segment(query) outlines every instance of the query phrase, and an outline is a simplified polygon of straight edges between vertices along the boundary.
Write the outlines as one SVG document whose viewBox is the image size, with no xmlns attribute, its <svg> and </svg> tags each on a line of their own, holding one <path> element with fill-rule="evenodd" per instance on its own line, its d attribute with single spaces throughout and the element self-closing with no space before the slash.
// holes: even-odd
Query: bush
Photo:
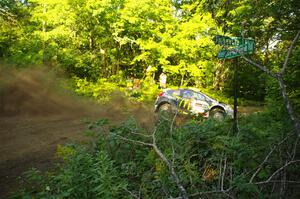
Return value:
<svg viewBox="0 0 300 199">
<path fill-rule="evenodd" d="M 121 89 L 116 83 L 110 82 L 106 79 L 105 78 L 99 79 L 98 78 L 97 82 L 92 82 L 88 81 L 85 79 L 75 78 L 76 87 L 75 91 L 77 94 L 86 96 L 91 97 L 95 99 L 99 102 L 105 103 L 106 102 L 110 100 L 110 97 L 113 92 L 118 91 L 122 91 L 122 87 Z"/>
<path fill-rule="evenodd" d="M 243 118 L 239 122 L 239 135 L 234 135 L 231 130 L 232 126 L 231 121 L 219 122 L 212 120 L 207 120 L 201 123 L 191 120 L 180 126 L 172 126 L 173 120 L 159 120 L 153 132 L 149 132 L 143 129 L 131 118 L 120 125 L 103 128 L 107 124 L 107 120 L 100 120 L 89 124 L 89 131 L 94 137 L 93 143 L 89 149 L 73 145 L 59 148 L 58 154 L 63 160 L 63 164 L 59 164 L 56 171 L 39 177 L 39 173 L 34 173 L 33 183 L 37 178 L 40 184 L 32 190 L 26 190 L 20 195 L 41 198 L 133 198 L 137 197 L 146 198 L 167 198 L 181 196 L 182 192 L 178 187 L 178 183 L 184 187 L 189 195 L 199 196 L 206 195 L 210 198 L 226 198 L 230 196 L 238 198 L 264 198 L 279 197 L 280 189 L 271 190 L 271 186 L 278 187 L 283 179 L 294 182 L 300 176 L 297 172 L 298 166 L 293 165 L 284 169 L 285 178 L 277 169 L 290 160 L 289 153 L 295 151 L 294 134 L 289 134 L 292 130 L 291 126 L 285 117 L 281 117 L 267 112 L 256 114 Z M 286 184 L 284 193 L 286 197 L 293 197 L 297 193 L 293 187 Z M 169 166 L 173 168 L 180 181 L 175 181 Z M 279 173 L 271 178 L 276 182 L 272 184 L 266 180 L 275 172 Z M 166 160 L 155 150 L 154 144 Z M 294 154 L 295 159 L 299 154 Z"/>
<path fill-rule="evenodd" d="M 102 103 L 108 102 L 111 98 L 113 92 L 122 92 L 132 100 L 134 101 L 153 102 L 159 91 L 158 87 L 155 83 L 150 81 L 146 79 L 142 82 L 139 88 L 134 88 L 133 84 L 127 83 L 126 85 L 126 81 L 122 75 L 123 74 L 119 74 L 110 77 L 109 79 L 105 78 L 100 78 L 95 82 L 80 78 L 74 77 L 75 88 L 75 92 L 80 95 L 91 97 Z"/>
<path fill-rule="evenodd" d="M 64 160 L 64 164 L 58 164 L 56 173 L 47 173 L 43 176 L 36 170 L 31 170 L 26 173 L 27 178 L 32 181 L 37 183 L 38 186 L 34 186 L 36 192 L 23 191 L 22 196 L 17 196 L 14 198 L 94 198 L 105 198 L 109 199 L 120 198 L 128 198 L 122 196 L 127 185 L 125 180 L 120 178 L 113 161 L 109 158 L 107 153 L 103 151 L 98 151 L 93 153 L 81 146 L 70 145 L 63 147 L 59 147 L 58 155 Z"/>
</svg>

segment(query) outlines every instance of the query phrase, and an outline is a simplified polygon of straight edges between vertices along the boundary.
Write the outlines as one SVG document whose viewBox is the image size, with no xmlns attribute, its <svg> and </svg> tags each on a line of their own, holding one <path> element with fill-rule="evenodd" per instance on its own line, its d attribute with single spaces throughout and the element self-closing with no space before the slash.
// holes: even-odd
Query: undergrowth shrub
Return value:
<svg viewBox="0 0 300 199">
<path fill-rule="evenodd" d="M 105 78 L 101 79 L 98 79 L 97 82 L 94 82 L 88 81 L 85 79 L 75 78 L 76 86 L 75 92 L 80 95 L 91 97 L 95 99 L 100 102 L 106 102 L 110 100 L 110 97 L 113 92 L 118 91 L 122 91 L 122 90 L 116 83 L 110 82 L 106 79 Z"/>
<path fill-rule="evenodd" d="M 149 81 L 146 79 L 140 83 L 139 87 L 135 88 L 132 82 L 130 83 L 126 82 L 122 74 L 114 75 L 109 78 L 110 79 L 105 78 L 101 78 L 94 82 L 89 80 L 75 77 L 73 78 L 75 90 L 77 94 L 93 98 L 102 103 L 108 102 L 111 98 L 113 92 L 121 92 L 131 100 L 136 101 L 150 102 L 152 103 L 157 96 L 159 92 L 158 86 L 153 82 Z"/>
<path fill-rule="evenodd" d="M 113 126 L 103 119 L 89 124 L 88 133 L 94 137 L 93 144 L 87 147 L 71 145 L 59 148 L 57 153 L 64 163 L 57 165 L 56 170 L 43 174 L 36 171 L 27 173 L 32 183 L 38 181 L 38 186 L 33 186 L 33 189 L 25 189 L 16 198 L 25 196 L 33 198 L 143 198 L 147 199 L 180 197 L 182 193 L 178 188 L 170 169 L 154 149 L 153 144 L 158 148 L 174 169 L 181 183 L 189 195 L 197 198 L 204 195 L 208 198 L 225 198 L 229 197 L 238 198 L 278 198 L 282 193 L 286 197 L 292 198 L 297 196 L 297 187 L 286 183 L 284 192 L 280 191 L 280 180 L 296 181 L 299 176 L 299 165 L 293 164 L 284 168 L 285 177 L 283 179 L 283 173 L 278 171 L 285 163 L 291 160 L 289 154 L 297 149 L 293 132 L 291 125 L 286 118 L 267 112 L 263 112 L 239 119 L 239 134 L 232 134 L 232 124 L 230 120 L 222 122 L 207 120 L 200 123 L 192 120 L 180 126 L 172 126 L 173 120 L 160 119 L 152 132 L 142 129 L 134 119 L 130 118 L 121 125 Z M 266 181 L 275 172 L 279 172 L 272 177 L 272 181 Z M 295 153 L 293 159 L 299 157 L 299 153 Z"/>
<path fill-rule="evenodd" d="M 57 155 L 64 160 L 64 163 L 57 165 L 57 170 L 54 172 L 49 172 L 43 175 L 38 171 L 34 169 L 25 173 L 25 176 L 35 184 L 34 188 L 34 192 L 22 191 L 21 196 L 15 196 L 22 198 L 105 198 L 109 199 L 120 198 L 130 198 L 128 197 L 123 197 L 123 190 L 126 186 L 126 180 L 120 178 L 113 161 L 105 151 L 99 151 L 92 153 L 87 149 L 85 147 L 72 145 L 68 145 L 60 148 Z"/>
</svg>

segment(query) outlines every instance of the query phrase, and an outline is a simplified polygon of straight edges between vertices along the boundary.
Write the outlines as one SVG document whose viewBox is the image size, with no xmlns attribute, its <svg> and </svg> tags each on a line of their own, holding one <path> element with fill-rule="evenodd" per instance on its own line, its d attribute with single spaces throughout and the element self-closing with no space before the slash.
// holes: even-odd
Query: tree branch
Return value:
<svg viewBox="0 0 300 199">
<path fill-rule="evenodd" d="M 294 39 L 293 40 L 292 44 L 290 46 L 287 54 L 282 68 L 278 74 L 281 75 L 283 75 L 287 67 L 289 58 L 296 44 L 296 43 L 300 36 L 300 30 L 299 30 L 296 35 Z"/>
<path fill-rule="evenodd" d="M 294 160 L 296 153 L 298 143 L 299 139 L 299 137 L 298 137 L 295 142 L 294 145 L 293 151 L 292 154 L 291 160 Z"/>
<path fill-rule="evenodd" d="M 229 193 L 226 193 L 233 189 L 233 187 L 231 187 L 227 189 L 222 191 L 222 190 L 209 191 L 197 192 L 189 195 L 189 197 L 194 197 L 203 195 L 216 194 L 224 194 L 229 197 L 231 198 L 233 197 L 227 194 Z M 171 198 L 174 199 L 182 199 L 182 197 L 177 197 L 175 198 Z"/>
<path fill-rule="evenodd" d="M 274 73 L 271 71 L 266 67 L 251 60 L 247 58 L 243 52 L 243 50 L 235 49 L 229 49 L 232 51 L 240 54 L 243 59 L 247 62 L 257 67 L 266 73 L 270 76 L 274 78 L 278 81 L 281 91 L 289 116 L 292 121 L 294 125 L 294 127 L 299 138 L 300 136 L 300 123 L 296 116 L 295 115 L 288 96 L 286 90 L 284 82 L 282 77 L 287 66 L 288 62 L 288 60 L 295 45 L 297 41 L 300 36 L 300 31 L 298 31 L 289 49 L 284 63 L 282 68 L 280 72 L 276 73 Z"/>
<path fill-rule="evenodd" d="M 179 189 L 181 193 L 183 199 L 188 199 L 188 197 L 187 193 L 185 189 L 181 183 L 179 178 L 176 172 L 175 171 L 174 167 L 163 154 L 158 148 L 156 144 L 156 139 L 155 135 L 156 131 L 154 131 L 153 136 L 153 142 L 152 146 L 154 150 L 161 159 L 167 166 L 176 182 L 177 186 Z"/>
<path fill-rule="evenodd" d="M 172 138 L 173 135 L 173 130 L 174 124 L 176 120 L 178 113 L 178 112 L 177 110 L 174 116 L 170 127 L 170 132 Z M 175 151 L 173 142 L 171 140 L 172 155 L 172 164 L 174 164 L 175 160 Z"/>
<path fill-rule="evenodd" d="M 267 181 L 255 182 L 254 184 L 258 185 L 262 184 L 275 183 L 281 183 L 284 181 L 280 180 L 275 180 L 271 181 Z M 283 182 L 287 183 L 291 183 L 300 184 L 300 181 L 290 181 L 288 180 Z"/>
<path fill-rule="evenodd" d="M 268 74 L 270 76 L 277 79 L 277 77 L 278 75 L 270 70 L 265 66 L 256 62 L 255 62 L 252 60 L 246 57 L 242 49 L 241 50 L 232 48 L 233 49 L 226 49 L 232 51 L 236 53 L 239 53 L 242 58 L 247 62 L 250 64 L 255 66 L 260 69 L 264 72 Z"/>
<path fill-rule="evenodd" d="M 227 164 L 227 157 L 225 157 L 224 161 L 224 165 L 222 174 L 221 183 L 221 191 L 224 191 L 224 182 L 226 170 Z"/>
<path fill-rule="evenodd" d="M 278 75 L 277 80 L 278 81 L 281 91 L 286 107 L 287 110 L 291 120 L 292 120 L 295 129 L 298 135 L 299 138 L 300 136 L 300 125 L 299 121 L 296 117 L 294 113 L 294 111 L 292 107 L 286 90 L 286 86 L 285 85 L 282 77 Z"/>
<path fill-rule="evenodd" d="M 151 147 L 153 147 L 153 144 L 140 141 L 136 140 L 129 139 L 119 135 L 112 133 L 112 135 L 113 135 L 124 141 L 131 142 L 136 144 L 143 145 Z"/>
<path fill-rule="evenodd" d="M 252 176 L 249 182 L 250 183 L 252 183 L 257 174 L 259 173 L 263 166 L 268 160 L 271 155 L 278 146 L 279 146 L 287 140 L 289 136 L 286 137 L 280 142 L 275 146 L 274 146 L 268 154 L 263 161 L 258 167 L 257 169 Z"/>
<path fill-rule="evenodd" d="M 300 160 L 292 160 L 294 161 L 290 161 L 288 162 L 280 168 L 273 173 L 265 182 L 269 182 L 272 178 L 280 172 L 285 168 L 291 164 L 295 163 L 300 162 Z"/>
<path fill-rule="evenodd" d="M 177 117 L 178 113 L 178 112 L 177 110 L 173 118 L 171 123 L 170 130 L 171 134 L 172 134 L 175 121 Z"/>
<path fill-rule="evenodd" d="M 284 165 L 275 171 L 267 180 L 253 183 L 254 184 L 258 185 L 261 184 L 265 184 L 274 182 L 275 184 L 275 182 L 280 183 L 282 183 L 283 181 L 271 181 L 271 179 L 285 168 L 291 164 L 295 163 L 300 162 L 300 160 L 292 160 L 294 161 L 290 161 L 288 162 Z M 284 182 L 288 182 L 292 183 L 290 182 L 296 183 L 300 183 L 300 182 L 296 181 L 285 181 Z M 248 184 L 252 184 L 250 181 Z"/>
<path fill-rule="evenodd" d="M 137 133 L 133 131 L 131 131 L 131 134 L 137 135 L 148 138 L 153 137 L 150 135 L 143 134 L 141 133 Z"/>
<path fill-rule="evenodd" d="M 253 65 L 260 69 L 264 72 L 268 74 L 270 76 L 277 79 L 277 75 L 270 70 L 266 67 L 260 64 L 255 62 L 250 59 L 249 59 L 240 51 L 234 51 L 240 53 L 241 56 L 244 60 L 252 65 Z"/>
<path fill-rule="evenodd" d="M 133 198 L 138 199 L 140 199 L 140 197 L 135 194 L 127 189 L 125 188 L 123 188 L 123 190 L 130 194 Z"/>
</svg>

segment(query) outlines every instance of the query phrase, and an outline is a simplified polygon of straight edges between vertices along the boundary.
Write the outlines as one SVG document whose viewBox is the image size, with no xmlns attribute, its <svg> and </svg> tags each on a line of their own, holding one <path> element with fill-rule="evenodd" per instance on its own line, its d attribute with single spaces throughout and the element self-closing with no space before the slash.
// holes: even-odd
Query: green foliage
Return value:
<svg viewBox="0 0 300 199">
<path fill-rule="evenodd" d="M 139 101 L 148 102 L 153 103 L 153 102 L 156 98 L 159 92 L 158 86 L 152 78 L 153 77 L 148 76 L 141 82 L 141 86 L 140 89 L 127 90 L 126 94 L 131 97 L 134 97 L 130 99 Z"/>
<path fill-rule="evenodd" d="M 28 171 L 26 174 L 27 178 L 33 182 L 36 182 L 38 187 L 39 187 L 38 192 L 28 193 L 23 193 L 22 196 L 17 196 L 14 198 L 22 198 L 26 197 L 35 198 L 103 198 L 107 199 L 120 198 L 130 198 L 125 196 L 124 195 L 124 190 L 127 186 L 127 182 L 121 179 L 114 165 L 115 163 L 108 156 L 106 152 L 100 151 L 92 153 L 83 147 L 71 145 L 70 146 L 60 147 L 59 152 L 64 161 L 63 165 L 58 165 L 56 174 L 52 173 L 48 173 L 42 176 L 39 171 L 35 170 Z"/>
<path fill-rule="evenodd" d="M 300 115 L 300 103 L 299 99 L 300 95 L 300 85 L 299 81 L 296 81 L 300 78 L 299 67 L 300 62 L 297 58 L 300 54 L 300 45 L 296 46 L 289 60 L 289 62 L 285 77 L 284 79 L 289 97 L 298 116 Z M 274 80 L 269 79 L 267 82 L 266 97 L 267 101 L 271 103 L 276 103 L 280 106 L 283 102 L 278 83 Z M 274 65 L 276 70 L 281 67 L 282 63 L 283 63 L 285 58 L 285 54 L 280 54 L 279 52 L 284 50 L 288 48 L 289 42 L 285 42 L 280 45 L 278 45 L 278 49 L 275 50 L 277 55 L 274 55 L 270 56 L 270 62 Z"/>
<path fill-rule="evenodd" d="M 112 82 L 108 82 L 107 79 L 103 78 L 102 79 L 98 79 L 97 82 L 90 82 L 85 79 L 81 79 L 77 78 L 75 79 L 76 87 L 75 92 L 81 95 L 91 97 L 102 103 L 109 101 L 110 97 L 113 92 L 120 91 L 120 89 L 117 84 Z"/>
<path fill-rule="evenodd" d="M 167 166 L 151 147 L 139 143 L 152 143 L 152 132 L 148 132 L 140 127 L 133 118 L 132 118 L 117 126 L 108 126 L 107 120 L 100 120 L 89 124 L 89 131 L 92 131 L 95 139 L 90 149 L 72 145 L 58 148 L 58 156 L 63 159 L 63 163 L 58 166 L 56 171 L 43 175 L 35 170 L 28 173 L 31 181 L 39 180 L 39 185 L 34 188 L 34 193 L 26 189 L 21 195 L 35 197 L 70 198 L 131 198 L 132 194 L 139 195 L 144 198 L 166 198 L 178 196 L 180 192 Z M 181 182 L 190 195 L 200 191 L 217 191 L 221 188 L 220 179 L 224 174 L 223 189 L 231 188 L 230 194 L 235 197 L 247 198 L 258 197 L 262 198 L 276 196 L 277 192 L 272 192 L 268 185 L 262 186 L 248 182 L 252 175 L 268 154 L 271 148 L 281 141 L 292 128 L 287 119 L 276 114 L 266 112 L 256 114 L 240 119 L 240 130 L 238 135 L 233 135 L 231 129 L 232 125 L 230 121 L 220 122 L 209 120 L 201 122 L 190 121 L 183 125 L 171 128 L 171 121 L 165 120 L 159 120 L 155 131 L 156 145 L 170 162 L 179 176 Z M 278 153 L 272 153 L 267 162 L 256 175 L 255 182 L 264 181 L 276 170 L 282 165 L 281 159 L 285 157 Z M 277 147 L 281 151 L 292 149 L 293 136 L 289 136 L 285 142 Z M 285 168 L 292 180 L 297 180 L 295 165 Z M 224 162 L 226 160 L 226 170 L 223 174 Z M 227 196 L 218 195 L 223 199 Z M 281 176 L 274 176 L 275 180 Z"/>
<path fill-rule="evenodd" d="M 280 2 L 273 0 L 263 0 L 255 2 L 249 0 L 233 1 L 218 0 L 210 1 L 196 1 L 142 0 L 138 2 L 134 0 L 115 0 L 111 1 L 85 0 L 70 1 L 66 0 L 55 1 L 30 0 L 25 2 L 4 0 L 0 5 L 0 56 L 8 62 L 23 66 L 34 64 L 49 63 L 63 68 L 68 75 L 94 82 L 104 78 L 110 79 L 122 72 L 124 79 L 136 78 L 147 83 L 145 72 L 150 65 L 153 69 L 154 78 L 157 82 L 159 74 L 163 71 L 168 75 L 168 86 L 191 86 L 216 92 L 220 91 L 223 96 L 232 96 L 233 62 L 219 62 L 215 57 L 219 48 L 213 43 L 212 39 L 215 34 L 251 37 L 256 40 L 256 53 L 252 57 L 275 71 L 282 65 L 289 43 L 292 39 L 298 26 L 299 14 L 295 0 Z M 249 100 L 256 100 L 263 101 L 268 91 L 267 81 L 264 74 L 243 62 L 238 65 L 239 97 Z M 288 91 L 298 110 L 299 104 L 299 86 L 296 82 L 299 77 L 297 57 L 299 50 L 299 45 L 293 53 L 288 70 L 289 75 L 286 79 L 289 87 Z M 134 91 L 133 96 L 149 96 L 147 88 L 155 89 L 144 83 L 146 90 Z M 281 45 L 274 45 L 279 41 Z"/>
<path fill-rule="evenodd" d="M 80 95 L 87 96 L 93 98 L 99 102 L 104 103 L 109 102 L 112 96 L 112 94 L 118 92 L 128 96 L 130 100 L 137 101 L 149 102 L 153 103 L 153 100 L 156 98 L 159 91 L 158 87 L 151 77 L 145 78 L 144 81 L 137 83 L 140 85 L 134 85 L 133 80 L 126 80 L 121 72 L 119 74 L 111 76 L 109 79 L 103 78 L 99 79 L 95 82 L 89 81 L 87 79 L 75 78 L 73 80 L 75 88 L 75 92 Z"/>
<path fill-rule="evenodd" d="M 73 79 L 75 90 L 78 94 L 91 97 L 102 103 L 109 101 L 111 94 L 116 91 L 121 91 L 134 100 L 152 101 L 159 91 L 157 83 L 159 74 L 163 72 L 167 74 L 168 87 L 196 87 L 218 100 L 232 104 L 233 74 L 233 61 L 218 61 L 215 56 L 220 48 L 211 41 L 215 34 L 250 37 L 256 40 L 256 53 L 250 56 L 273 71 L 278 71 L 284 62 L 287 50 L 299 26 L 299 8 L 296 0 L 285 1 L 267 0 L 254 1 L 250 0 L 216 0 L 212 1 L 180 0 L 73 0 L 38 0 L 18 1 L 2 0 L 0 4 L 0 58 L 23 67 L 32 64 L 50 63 L 62 68 Z M 254 198 L 272 195 L 268 184 L 264 187 L 249 183 L 251 174 L 264 159 L 270 148 L 290 132 L 291 128 L 282 104 L 282 100 L 277 82 L 241 60 L 238 66 L 238 78 L 239 96 L 245 99 L 240 104 L 249 102 L 245 100 L 263 101 L 266 97 L 270 112 L 257 114 L 241 119 L 239 135 L 232 135 L 230 122 L 219 123 L 209 120 L 200 124 L 194 120 L 180 127 L 170 128 L 169 121 L 159 121 L 156 127 L 157 144 L 167 158 L 171 161 L 183 184 L 191 194 L 200 191 L 220 190 L 221 172 L 225 162 L 229 169 L 225 174 L 224 187 L 232 187 L 232 194 L 239 198 Z M 128 139 L 150 142 L 149 136 L 141 136 L 131 132 L 152 134 L 140 128 L 132 119 L 119 126 L 111 127 L 109 131 L 102 135 L 104 121 L 94 123 L 96 140 L 92 149 L 75 146 L 60 148 L 58 152 L 64 163 L 58 166 L 56 172 L 43 175 L 35 169 L 27 173 L 28 178 L 39 183 L 33 183 L 34 192 L 25 190 L 23 197 L 44 198 L 131 198 L 126 189 L 137 195 L 141 192 L 142 198 L 166 198 L 178 196 L 179 192 L 167 166 L 162 162 L 153 149 L 122 140 L 120 135 Z M 299 62 L 300 50 L 298 41 L 290 58 L 284 80 L 287 86 L 287 91 L 297 114 L 300 115 L 300 77 Z M 286 159 L 286 154 L 292 145 L 292 136 L 277 150 L 284 153 L 275 153 L 271 155 L 266 166 L 262 167 L 255 180 L 260 181 L 271 175 Z M 291 176 L 297 172 L 286 169 Z"/>
</svg>

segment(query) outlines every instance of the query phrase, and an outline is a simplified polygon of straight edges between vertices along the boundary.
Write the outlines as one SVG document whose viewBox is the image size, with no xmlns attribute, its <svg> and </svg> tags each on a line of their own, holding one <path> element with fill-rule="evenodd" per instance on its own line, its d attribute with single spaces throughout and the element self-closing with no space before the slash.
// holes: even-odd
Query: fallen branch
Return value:
<svg viewBox="0 0 300 199">
<path fill-rule="evenodd" d="M 271 181 L 267 181 L 269 182 L 265 181 L 258 182 L 252 183 L 258 185 L 262 184 L 275 183 L 283 183 L 284 182 L 285 183 L 300 184 L 300 181 L 291 181 L 287 180 L 287 181 L 278 180 L 275 180 Z"/>
<path fill-rule="evenodd" d="M 227 193 L 233 189 L 233 187 L 231 187 L 227 189 L 222 191 L 222 190 L 209 191 L 197 192 L 189 195 L 189 197 L 194 197 L 204 195 L 219 194 L 224 194 L 229 197 L 232 198 L 234 198 Z M 182 197 L 177 197 L 175 198 L 169 198 L 172 199 L 182 199 Z"/>
<path fill-rule="evenodd" d="M 135 194 L 127 189 L 125 188 L 123 188 L 123 190 L 130 194 L 133 198 L 138 199 L 140 199 L 140 197 Z"/>
<path fill-rule="evenodd" d="M 224 160 L 224 165 L 222 174 L 221 183 L 221 191 L 224 191 L 224 182 L 226 170 L 227 164 L 227 157 L 225 157 Z"/>
<path fill-rule="evenodd" d="M 156 153 L 169 169 L 175 181 L 178 188 L 179 189 L 183 199 L 187 199 L 189 198 L 187 193 L 185 189 L 181 183 L 179 178 L 174 168 L 174 167 L 164 155 L 158 147 L 157 148 L 155 133 L 156 135 L 156 129 L 155 129 L 152 135 L 152 143 L 148 143 L 136 140 L 129 139 L 124 137 L 117 134 L 111 134 L 113 135 L 124 141 L 129 142 L 133 142 L 131 143 L 152 147 Z"/>
</svg>

